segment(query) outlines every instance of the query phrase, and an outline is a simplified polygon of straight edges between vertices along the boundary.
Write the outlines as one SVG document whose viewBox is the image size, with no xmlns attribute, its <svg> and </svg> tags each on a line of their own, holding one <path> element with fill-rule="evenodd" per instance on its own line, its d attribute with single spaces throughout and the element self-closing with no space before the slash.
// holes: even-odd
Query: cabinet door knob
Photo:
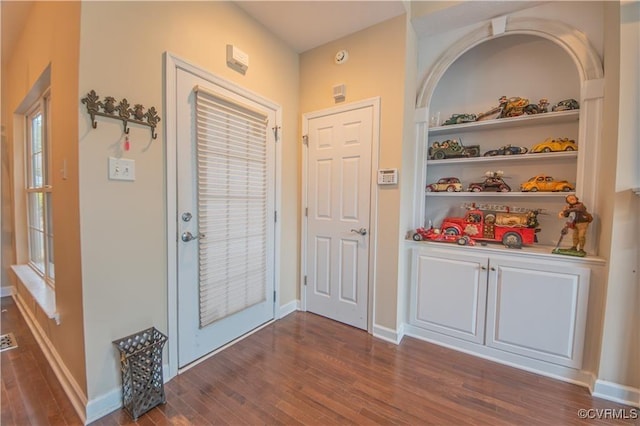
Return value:
<svg viewBox="0 0 640 426">
<path fill-rule="evenodd" d="M 487 270 L 487 267 L 485 266 L 481 266 L 482 271 L 483 270 Z"/>
<path fill-rule="evenodd" d="M 496 271 L 496 268 L 495 267 L 491 267 L 490 270 L 492 271 Z"/>
</svg>

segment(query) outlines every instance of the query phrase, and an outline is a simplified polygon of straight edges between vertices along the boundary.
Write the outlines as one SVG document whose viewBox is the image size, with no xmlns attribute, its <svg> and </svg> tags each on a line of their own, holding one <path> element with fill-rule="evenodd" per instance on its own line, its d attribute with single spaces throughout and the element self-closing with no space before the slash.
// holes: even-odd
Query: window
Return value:
<svg viewBox="0 0 640 426">
<path fill-rule="evenodd" d="M 49 286 L 53 287 L 55 274 L 54 261 L 52 212 L 51 201 L 53 189 L 51 183 L 51 179 L 49 163 L 50 159 L 49 124 L 49 109 L 50 97 L 47 91 L 28 111 L 26 115 L 26 168 L 25 190 L 27 210 L 27 228 L 29 265 L 42 277 Z"/>
</svg>

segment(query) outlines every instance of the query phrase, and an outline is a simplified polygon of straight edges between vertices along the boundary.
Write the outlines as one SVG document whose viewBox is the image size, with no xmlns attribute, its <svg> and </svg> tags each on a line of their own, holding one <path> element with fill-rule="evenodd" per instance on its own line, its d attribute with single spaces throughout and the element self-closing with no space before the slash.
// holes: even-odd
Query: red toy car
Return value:
<svg viewBox="0 0 640 426">
<path fill-rule="evenodd" d="M 457 243 L 459 245 L 475 245 L 475 241 L 472 240 L 469 236 L 465 235 L 456 235 L 451 233 L 447 233 L 441 232 L 441 230 L 437 228 L 431 228 L 427 229 L 423 228 L 419 228 L 412 234 L 412 239 L 416 241 L 424 241 L 422 240 L 436 241 L 453 243 Z"/>
</svg>

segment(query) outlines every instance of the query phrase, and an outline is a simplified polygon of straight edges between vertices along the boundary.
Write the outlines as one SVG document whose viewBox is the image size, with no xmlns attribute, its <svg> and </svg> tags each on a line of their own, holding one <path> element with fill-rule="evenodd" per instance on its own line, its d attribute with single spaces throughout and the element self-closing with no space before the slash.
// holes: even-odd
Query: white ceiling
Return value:
<svg viewBox="0 0 640 426">
<path fill-rule="evenodd" d="M 428 0 L 424 1 L 382 0 L 315 0 L 311 1 L 295 0 L 236 0 L 236 4 L 297 52 L 301 53 L 405 13 L 405 4 L 413 9 L 412 25 L 420 37 L 448 30 L 495 17 L 540 4 L 545 1 L 484 1 L 476 0 L 456 1 L 446 0 L 442 1 Z M 2 55 L 5 60 L 11 53 L 15 40 L 34 1 L 22 1 L 0 1 L 2 13 Z"/>
<path fill-rule="evenodd" d="M 383 1 L 376 0 L 360 1 L 336 1 L 326 0 L 304 1 L 283 1 L 259 0 L 257 1 L 236 1 L 236 3 L 250 15 L 297 52 L 301 53 L 331 41 L 335 40 L 405 13 L 405 8 L 403 2 L 399 0 Z"/>
<path fill-rule="evenodd" d="M 490 19 L 547 2 L 546 1 L 502 0 L 487 1 L 483 0 L 469 0 L 459 1 L 413 0 L 409 1 L 395 0 L 315 0 L 311 1 L 295 0 L 274 1 L 270 0 L 236 0 L 236 4 L 297 52 L 301 53 L 405 13 L 408 6 L 412 9 L 413 15 L 411 22 L 419 37 L 446 31 Z"/>
</svg>

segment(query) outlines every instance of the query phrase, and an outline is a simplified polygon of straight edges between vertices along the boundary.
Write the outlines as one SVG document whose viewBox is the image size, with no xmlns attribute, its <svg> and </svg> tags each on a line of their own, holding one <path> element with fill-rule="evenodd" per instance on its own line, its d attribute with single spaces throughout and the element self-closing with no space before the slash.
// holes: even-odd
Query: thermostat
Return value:
<svg viewBox="0 0 640 426">
<path fill-rule="evenodd" d="M 378 185 L 394 185 L 398 183 L 398 171 L 397 167 L 392 169 L 378 169 Z"/>
</svg>

